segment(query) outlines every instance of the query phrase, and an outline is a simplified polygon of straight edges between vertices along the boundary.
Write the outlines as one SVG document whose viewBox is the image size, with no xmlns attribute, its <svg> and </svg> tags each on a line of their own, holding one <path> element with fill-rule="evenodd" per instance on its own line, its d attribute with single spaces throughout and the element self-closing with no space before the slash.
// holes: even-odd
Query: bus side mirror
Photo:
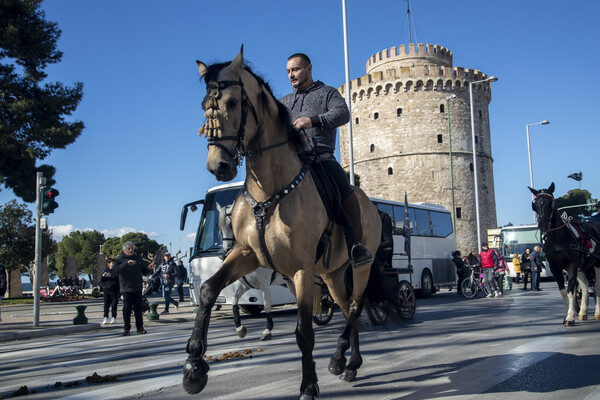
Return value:
<svg viewBox="0 0 600 400">
<path fill-rule="evenodd" d="M 204 204 L 204 200 L 197 200 L 197 201 L 190 203 L 184 205 L 181 213 L 180 220 L 180 230 L 183 231 L 185 227 L 186 217 L 187 219 L 188 208 L 190 208 L 193 212 L 197 211 L 198 207 L 196 206 L 199 204 Z"/>
</svg>

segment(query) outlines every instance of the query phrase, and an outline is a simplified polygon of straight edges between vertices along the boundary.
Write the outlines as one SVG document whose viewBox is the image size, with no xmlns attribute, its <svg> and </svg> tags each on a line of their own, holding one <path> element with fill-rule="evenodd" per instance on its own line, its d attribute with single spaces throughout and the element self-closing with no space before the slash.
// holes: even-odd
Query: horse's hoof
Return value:
<svg viewBox="0 0 600 400">
<path fill-rule="evenodd" d="M 600 314 L 595 314 L 594 319 L 596 320 L 600 320 Z"/>
<path fill-rule="evenodd" d="M 578 318 L 581 321 L 587 320 L 588 319 L 587 315 L 579 315 Z"/>
<path fill-rule="evenodd" d="M 271 333 L 267 333 L 262 335 L 260 340 L 263 341 L 267 341 L 272 339 L 272 337 Z"/>
<path fill-rule="evenodd" d="M 573 320 L 569 321 L 566 321 L 566 319 L 563 323 L 564 326 L 569 327 L 575 326 L 575 322 Z"/>
<path fill-rule="evenodd" d="M 247 332 L 247 331 L 246 327 L 242 325 L 241 327 L 237 328 L 236 329 L 237 333 L 240 338 L 244 338 L 246 336 Z"/>
<path fill-rule="evenodd" d="M 332 357 L 329 364 L 328 369 L 330 373 L 334 375 L 339 375 L 343 373 L 341 372 L 344 372 L 346 365 L 346 361 L 347 361 L 345 357 L 341 357 L 343 358 L 337 362 L 335 361 L 333 357 Z"/>
<path fill-rule="evenodd" d="M 340 380 L 343 380 L 347 382 L 351 382 L 355 381 L 357 374 L 357 370 L 352 370 L 346 369 L 342 374 L 340 377 Z"/>
<path fill-rule="evenodd" d="M 209 369 L 208 363 L 201 358 L 193 360 L 188 359 L 184 364 L 183 371 L 183 380 L 182 384 L 185 391 L 190 394 L 196 394 L 202 391 L 206 385 L 208 380 L 207 373 Z"/>
</svg>

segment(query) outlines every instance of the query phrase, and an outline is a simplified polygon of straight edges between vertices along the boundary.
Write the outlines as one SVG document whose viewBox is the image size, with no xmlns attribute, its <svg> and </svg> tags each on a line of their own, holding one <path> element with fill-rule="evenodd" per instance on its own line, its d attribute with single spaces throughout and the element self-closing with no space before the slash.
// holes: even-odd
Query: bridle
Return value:
<svg viewBox="0 0 600 400">
<path fill-rule="evenodd" d="M 257 114 L 244 88 L 241 78 L 237 81 L 211 81 L 207 83 L 207 93 L 203 103 L 206 107 L 205 117 L 207 118 L 206 123 L 199 129 L 199 134 L 204 133 L 207 138 L 208 143 L 207 147 L 214 146 L 219 147 L 231 157 L 235 163 L 236 167 L 242 165 L 242 161 L 244 156 L 250 157 L 258 154 L 262 156 L 262 152 L 287 144 L 290 140 L 289 136 L 286 140 L 264 147 L 259 147 L 254 150 L 246 150 L 244 144 L 246 122 L 249 109 L 258 125 L 259 122 Z M 218 105 L 217 101 L 221 96 L 221 90 L 235 85 L 239 85 L 241 89 L 241 120 L 236 135 L 221 136 L 222 132 L 220 122 L 218 118 Z M 236 145 L 233 151 L 221 143 L 223 141 L 236 141 Z"/>
<path fill-rule="evenodd" d="M 558 229 L 562 228 L 564 225 L 558 227 L 552 228 L 552 223 L 555 211 L 554 201 L 554 197 L 549 193 L 542 192 L 537 194 L 532 202 L 532 208 L 538 215 L 539 220 L 537 221 L 539 226 L 539 221 L 544 220 L 548 220 L 548 229 L 546 229 L 546 232 L 551 232 Z M 537 204 L 538 200 L 542 200 L 544 199 L 548 199 L 552 201 L 550 215 L 542 215 L 538 212 L 537 208 Z"/>
</svg>

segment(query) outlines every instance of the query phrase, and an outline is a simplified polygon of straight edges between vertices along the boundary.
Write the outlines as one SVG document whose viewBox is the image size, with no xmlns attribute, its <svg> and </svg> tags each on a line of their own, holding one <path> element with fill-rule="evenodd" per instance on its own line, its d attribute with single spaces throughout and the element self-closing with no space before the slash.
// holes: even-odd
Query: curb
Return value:
<svg viewBox="0 0 600 400">
<path fill-rule="evenodd" d="M 29 339 L 57 335 L 62 335 L 70 333 L 83 332 L 100 329 L 101 324 L 97 323 L 90 323 L 83 325 L 76 325 L 70 326 L 28 330 L 16 332 L 12 332 L 0 334 L 0 342 Z"/>
</svg>

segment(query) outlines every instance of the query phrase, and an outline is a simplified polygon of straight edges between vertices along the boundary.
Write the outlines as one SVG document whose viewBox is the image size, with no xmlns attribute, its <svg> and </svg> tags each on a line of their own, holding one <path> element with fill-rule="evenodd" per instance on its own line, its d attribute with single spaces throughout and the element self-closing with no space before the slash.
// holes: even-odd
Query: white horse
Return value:
<svg viewBox="0 0 600 400">
<path fill-rule="evenodd" d="M 285 285 L 295 298 L 295 287 L 291 281 L 281 274 L 270 269 L 260 267 L 251 273 L 244 276 L 230 285 L 234 294 L 232 301 L 233 317 L 237 333 L 240 338 L 244 338 L 248 332 L 241 320 L 238 302 L 242 295 L 251 289 L 259 289 L 263 294 L 263 299 L 264 309 L 267 320 L 267 326 L 261 336 L 261 341 L 270 340 L 272 337 L 273 326 L 270 285 Z M 233 204 L 223 207 L 217 203 L 216 206 L 219 213 L 218 226 L 220 232 L 223 240 L 223 248 L 227 254 L 234 245 L 234 238 L 231 217 Z"/>
</svg>

